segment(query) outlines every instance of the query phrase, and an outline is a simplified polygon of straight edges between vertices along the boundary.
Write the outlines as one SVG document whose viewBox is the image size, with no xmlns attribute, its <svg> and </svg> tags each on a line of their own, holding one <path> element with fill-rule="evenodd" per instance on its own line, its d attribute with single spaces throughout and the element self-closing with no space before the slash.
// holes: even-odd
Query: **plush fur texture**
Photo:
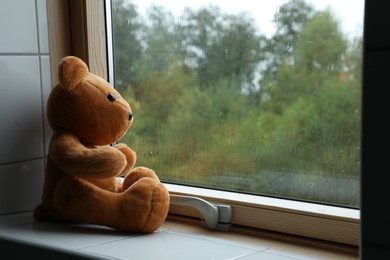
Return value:
<svg viewBox="0 0 390 260">
<path fill-rule="evenodd" d="M 53 133 L 49 146 L 44 184 L 42 196 L 42 202 L 34 211 L 35 220 L 67 221 L 81 223 L 97 224 L 113 228 L 121 231 L 150 233 L 158 229 L 167 217 L 169 205 L 169 194 L 154 171 L 146 167 L 134 167 L 136 160 L 136 153 L 125 144 L 121 143 L 114 146 L 110 145 L 118 140 L 125 134 L 132 123 L 133 119 L 130 106 L 112 86 L 102 78 L 89 72 L 87 65 L 79 58 L 72 56 L 67 56 L 61 60 L 58 72 L 59 84 L 53 88 L 49 97 L 47 107 L 47 117 Z M 117 176 L 125 176 L 123 184 L 117 181 Z"/>
</svg>

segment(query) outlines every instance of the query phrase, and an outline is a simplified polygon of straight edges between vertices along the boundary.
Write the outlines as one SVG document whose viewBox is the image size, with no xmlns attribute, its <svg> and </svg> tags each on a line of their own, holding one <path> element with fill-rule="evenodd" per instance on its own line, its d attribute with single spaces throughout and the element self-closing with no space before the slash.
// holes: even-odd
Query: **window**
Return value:
<svg viewBox="0 0 390 260">
<path fill-rule="evenodd" d="M 112 79 L 116 87 L 132 106 L 135 117 L 133 126 L 121 141 L 129 144 L 138 154 L 138 164 L 153 168 L 172 193 L 200 196 L 214 202 L 228 203 L 234 207 L 233 224 L 277 231 L 358 246 L 360 183 L 360 131 L 363 0 L 356 3 L 354 13 L 347 9 L 342 13 L 332 5 L 320 6 L 314 1 L 303 0 L 273 1 L 277 4 L 267 14 L 257 15 L 255 10 L 267 10 L 266 6 L 241 8 L 248 1 L 240 1 L 240 9 L 227 9 L 228 3 L 193 1 L 183 6 L 176 1 L 171 10 L 168 1 L 131 1 L 114 0 L 106 2 L 113 36 L 108 45 L 113 48 Z M 179 207 L 172 207 L 172 213 L 195 215 Z M 264 17 L 274 21 L 267 25 L 257 19 Z"/>
</svg>

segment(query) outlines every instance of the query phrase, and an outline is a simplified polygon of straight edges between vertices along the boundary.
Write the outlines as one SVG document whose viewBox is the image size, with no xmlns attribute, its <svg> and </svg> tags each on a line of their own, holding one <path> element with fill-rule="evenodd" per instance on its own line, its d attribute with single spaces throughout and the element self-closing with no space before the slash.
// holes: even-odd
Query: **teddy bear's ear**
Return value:
<svg viewBox="0 0 390 260">
<path fill-rule="evenodd" d="M 81 60 L 81 59 L 74 56 L 67 56 L 62 59 L 59 66 L 58 75 L 59 81 L 65 91 L 69 92 L 70 91 L 89 73 L 89 70 L 87 66 L 84 61 Z"/>
</svg>

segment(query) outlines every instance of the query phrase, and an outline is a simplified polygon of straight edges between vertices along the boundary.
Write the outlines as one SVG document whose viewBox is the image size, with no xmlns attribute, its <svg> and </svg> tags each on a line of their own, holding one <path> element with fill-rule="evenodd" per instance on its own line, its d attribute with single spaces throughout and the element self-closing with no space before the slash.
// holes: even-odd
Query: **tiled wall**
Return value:
<svg viewBox="0 0 390 260">
<path fill-rule="evenodd" d="M 46 5 L 46 0 L 0 0 L 0 7 L 0 136 L 0 214 L 5 214 L 32 210 L 40 200 L 44 171 L 44 163 L 48 140 L 51 133 L 46 121 L 45 112 L 46 101 L 51 88 L 50 61 L 48 35 L 48 23 Z"/>
</svg>

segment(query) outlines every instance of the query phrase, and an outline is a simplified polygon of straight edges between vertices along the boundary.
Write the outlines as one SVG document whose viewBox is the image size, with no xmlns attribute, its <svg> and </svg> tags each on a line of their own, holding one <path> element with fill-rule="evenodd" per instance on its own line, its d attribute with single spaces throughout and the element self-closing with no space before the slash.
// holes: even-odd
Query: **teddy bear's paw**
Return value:
<svg viewBox="0 0 390 260">
<path fill-rule="evenodd" d="M 121 212 L 124 213 L 122 227 L 119 227 L 125 230 L 141 232 L 146 233 L 150 233 L 158 229 L 165 220 L 167 216 L 169 208 L 169 193 L 163 184 L 154 178 L 144 177 L 139 180 L 135 183 L 127 190 L 122 194 L 123 198 L 121 205 Z"/>
<path fill-rule="evenodd" d="M 127 165 L 126 166 L 123 170 L 121 174 L 121 175 L 125 175 L 129 172 L 131 168 L 133 168 L 136 162 L 136 153 L 129 147 L 125 144 L 124 143 L 120 143 L 114 146 L 116 148 L 122 152 L 125 156 L 127 161 Z"/>
<path fill-rule="evenodd" d="M 123 190 L 125 190 L 132 186 L 135 182 L 142 178 L 147 177 L 154 179 L 158 181 L 159 181 L 159 179 L 155 172 L 151 169 L 146 167 L 140 166 L 133 169 L 126 175 L 124 180 L 123 183 Z"/>
</svg>

